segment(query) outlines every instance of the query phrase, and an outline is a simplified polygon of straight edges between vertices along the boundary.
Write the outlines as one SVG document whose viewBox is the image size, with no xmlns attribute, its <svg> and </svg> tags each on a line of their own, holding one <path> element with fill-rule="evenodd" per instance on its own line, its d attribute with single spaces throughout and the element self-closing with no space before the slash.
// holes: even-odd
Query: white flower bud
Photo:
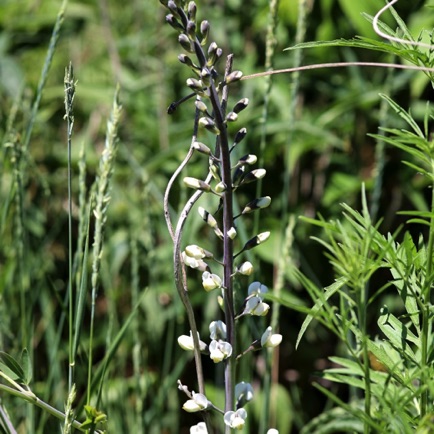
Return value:
<svg viewBox="0 0 434 434">
<path fill-rule="evenodd" d="M 257 235 L 257 238 L 259 242 L 259 243 L 257 244 L 262 243 L 269 239 L 270 233 L 269 231 L 265 232 L 264 232 Z"/>
<path fill-rule="evenodd" d="M 265 208 L 269 206 L 271 202 L 271 198 L 268 196 L 264 196 L 266 197 L 261 197 L 254 200 L 248 203 L 244 208 L 242 212 L 242 214 L 247 214 L 252 212 L 257 209 L 261 209 Z"/>
<path fill-rule="evenodd" d="M 227 84 L 240 80 L 244 74 L 240 71 L 237 70 L 232 72 L 226 77 L 225 81 Z"/>
<path fill-rule="evenodd" d="M 246 261 L 239 266 L 236 271 L 241 274 L 244 275 L 249 276 L 253 273 L 254 269 L 252 264 L 248 261 Z"/>
<path fill-rule="evenodd" d="M 204 144 L 200 142 L 195 141 L 192 145 L 193 149 L 194 149 L 197 151 L 206 155 L 210 155 L 211 153 L 211 151 L 209 147 L 208 147 Z"/>
<path fill-rule="evenodd" d="M 190 429 L 190 434 L 208 434 L 208 433 L 205 422 L 201 422 L 196 425 L 192 426 Z"/>
<path fill-rule="evenodd" d="M 203 117 L 199 119 L 199 125 L 204 128 L 217 135 L 221 134 L 220 133 L 220 130 L 216 127 L 215 123 L 211 118 L 205 117 Z"/>
<path fill-rule="evenodd" d="M 190 351 L 194 350 L 194 342 L 193 340 L 191 330 L 190 332 L 190 336 L 184 335 L 179 336 L 177 340 L 179 345 L 183 350 Z M 200 351 L 204 351 L 207 349 L 207 345 L 202 341 L 200 339 L 199 333 L 197 333 L 199 341 L 199 347 Z"/>
<path fill-rule="evenodd" d="M 226 119 L 229 122 L 235 122 L 238 118 L 238 117 L 237 113 L 236 113 L 232 111 L 227 114 Z"/>
<path fill-rule="evenodd" d="M 194 189 L 203 191 L 207 192 L 211 191 L 211 186 L 203 181 L 200 180 L 195 178 L 190 177 L 186 177 L 182 180 L 186 186 Z"/>
<path fill-rule="evenodd" d="M 197 245 L 187 245 L 185 249 L 185 253 L 190 257 L 197 259 L 203 259 L 205 256 L 206 258 L 205 250 L 199 246 Z"/>
<path fill-rule="evenodd" d="M 193 398 L 185 402 L 182 408 L 186 411 L 189 412 L 196 412 L 201 411 L 207 408 L 209 404 L 207 398 L 202 394 L 193 392 Z"/>
<path fill-rule="evenodd" d="M 277 346 L 281 343 L 282 339 L 282 335 L 280 334 L 273 334 L 272 332 L 272 328 L 270 325 L 263 334 L 261 338 L 261 346 L 264 347 L 273 348 Z"/>
<path fill-rule="evenodd" d="M 221 193 L 223 192 L 227 189 L 226 184 L 222 181 L 218 183 L 215 187 L 215 192 L 217 193 Z"/>
<path fill-rule="evenodd" d="M 233 240 L 237 235 L 237 232 L 235 228 L 233 227 L 232 227 L 228 230 L 227 234 L 229 238 Z"/>
<path fill-rule="evenodd" d="M 205 290 L 208 292 L 215 289 L 220 288 L 221 288 L 222 284 L 222 281 L 220 277 L 215 274 L 210 273 L 207 271 L 205 271 L 202 276 L 202 284 Z"/>
</svg>

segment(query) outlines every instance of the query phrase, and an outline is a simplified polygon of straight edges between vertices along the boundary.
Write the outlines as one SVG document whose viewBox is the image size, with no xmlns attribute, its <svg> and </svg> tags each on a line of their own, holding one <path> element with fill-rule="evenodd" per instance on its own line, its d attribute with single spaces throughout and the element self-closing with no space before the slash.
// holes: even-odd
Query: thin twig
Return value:
<svg viewBox="0 0 434 434">
<path fill-rule="evenodd" d="M 413 70 L 428 72 L 434 72 L 434 68 L 412 65 L 406 65 L 389 63 L 375 62 L 357 62 L 346 62 L 326 63 L 307 65 L 296 67 L 277 70 L 261 72 L 243 76 L 240 80 L 247 80 L 255 78 L 265 77 L 271 75 L 289 73 L 294 73 L 294 72 L 327 68 L 334 68 L 356 66 L 377 67 L 392 68 L 396 69 Z"/>
</svg>

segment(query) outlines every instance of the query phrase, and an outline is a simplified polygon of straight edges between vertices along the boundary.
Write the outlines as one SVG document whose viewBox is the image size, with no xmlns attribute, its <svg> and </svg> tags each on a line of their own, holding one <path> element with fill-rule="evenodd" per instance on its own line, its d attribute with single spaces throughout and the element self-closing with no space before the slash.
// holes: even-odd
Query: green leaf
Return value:
<svg viewBox="0 0 434 434">
<path fill-rule="evenodd" d="M 339 289 L 347 283 L 347 278 L 341 277 L 334 283 L 328 287 L 324 288 L 324 293 L 319 296 L 319 298 L 313 307 L 312 306 L 311 312 L 305 319 L 300 329 L 297 339 L 295 347 L 297 348 L 307 328 L 316 315 L 331 296 L 336 293 Z"/>
<path fill-rule="evenodd" d="M 388 96 L 380 93 L 380 96 L 387 101 L 397 114 L 399 114 L 412 128 L 419 137 L 424 138 L 424 135 L 422 131 L 419 127 L 415 120 L 413 118 L 410 113 L 405 110 L 394 101 Z"/>
<path fill-rule="evenodd" d="M 24 383 L 25 374 L 22 368 L 18 362 L 14 358 L 8 354 L 0 350 L 0 370 L 12 379 L 12 380 Z"/>
<path fill-rule="evenodd" d="M 378 325 L 393 346 L 399 353 L 417 364 L 418 361 L 414 352 L 408 343 L 411 342 L 420 348 L 420 339 L 411 332 L 407 327 L 385 308 L 383 308 L 382 313 L 378 320 Z"/>
<path fill-rule="evenodd" d="M 388 342 L 384 342 L 380 344 L 370 340 L 368 342 L 368 349 L 375 357 L 387 370 L 389 374 L 390 374 L 402 384 L 405 384 L 405 380 L 401 373 L 402 365 L 402 359 L 399 354 L 392 348 Z"/>
<path fill-rule="evenodd" d="M 29 385 L 32 379 L 33 375 L 33 370 L 29 354 L 26 348 L 24 348 L 22 352 L 21 357 L 23 368 L 24 375 L 23 380 L 24 385 Z"/>
</svg>

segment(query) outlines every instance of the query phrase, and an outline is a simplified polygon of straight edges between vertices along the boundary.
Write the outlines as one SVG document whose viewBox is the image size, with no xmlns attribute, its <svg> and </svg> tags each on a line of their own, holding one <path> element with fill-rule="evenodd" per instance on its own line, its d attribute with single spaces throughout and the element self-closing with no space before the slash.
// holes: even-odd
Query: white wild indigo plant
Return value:
<svg viewBox="0 0 434 434">
<path fill-rule="evenodd" d="M 228 55 L 223 78 L 217 73 L 216 64 L 222 56 L 222 49 L 214 42 L 208 43 L 210 25 L 207 20 L 197 21 L 197 8 L 193 0 L 187 4 L 181 0 L 160 1 L 169 10 L 165 21 L 179 32 L 178 41 L 186 53 L 178 56 L 180 62 L 188 66 L 195 76 L 185 82 L 191 90 L 191 94 L 170 106 L 168 112 L 173 113 L 181 103 L 191 98 L 195 99 L 196 112 L 190 148 L 184 160 L 172 176 L 165 194 L 165 217 L 174 245 L 174 271 L 176 287 L 186 310 L 190 329 L 189 333 L 178 338 L 178 343 L 183 349 L 194 353 L 198 392 L 179 382 L 179 389 L 188 397 L 182 408 L 188 412 L 201 412 L 204 420 L 191 428 L 190 433 L 214 433 L 210 420 L 209 411 L 221 412 L 221 427 L 225 427 L 225 433 L 243 429 L 248 414 L 244 407 L 254 396 L 253 387 L 235 376 L 237 360 L 250 351 L 278 346 L 283 336 L 273 333 L 272 327 L 267 327 L 260 336 L 253 337 L 250 347 L 240 352 L 236 342 L 237 323 L 247 316 L 265 316 L 269 310 L 269 305 L 263 301 L 268 288 L 257 280 L 246 288 L 244 300 L 239 306 L 234 301 L 234 279 L 241 275 L 250 276 L 255 270 L 249 261 L 242 261 L 243 254 L 267 240 L 270 234 L 266 232 L 255 235 L 236 251 L 237 220 L 252 212 L 268 207 L 271 201 L 270 196 L 260 197 L 248 202 L 239 214 L 235 215 L 233 205 L 234 195 L 238 189 L 265 176 L 266 172 L 263 168 L 252 168 L 257 161 L 257 156 L 249 154 L 235 160 L 231 151 L 246 137 L 247 128 L 240 128 L 231 141 L 227 129 L 227 123 L 237 121 L 238 115 L 250 102 L 244 97 L 227 112 L 229 85 L 241 79 L 242 73 L 232 69 L 232 55 Z M 182 248 L 182 234 L 187 217 L 202 194 L 214 195 L 217 199 L 214 210 L 198 207 L 198 212 L 203 220 L 213 231 L 222 246 L 223 258 L 219 259 L 211 252 L 198 245 L 187 245 Z M 223 312 L 223 319 L 216 318 L 209 325 L 209 339 L 199 335 L 197 323 L 190 299 L 186 275 L 186 266 L 197 270 L 204 290 L 212 297 L 217 297 Z M 175 226 L 169 213 L 169 194 L 174 181 L 185 167 L 194 153 L 198 153 L 209 159 L 209 171 L 204 179 L 184 177 L 184 185 L 196 191 L 185 204 Z M 224 367 L 225 404 L 222 410 L 207 398 L 202 367 L 202 357 L 210 357 L 214 363 L 222 363 Z M 216 137 L 214 147 L 198 141 L 199 127 L 209 131 Z M 269 429 L 270 434 L 278 432 L 274 429 Z M 221 431 L 215 427 L 216 433 Z"/>
</svg>

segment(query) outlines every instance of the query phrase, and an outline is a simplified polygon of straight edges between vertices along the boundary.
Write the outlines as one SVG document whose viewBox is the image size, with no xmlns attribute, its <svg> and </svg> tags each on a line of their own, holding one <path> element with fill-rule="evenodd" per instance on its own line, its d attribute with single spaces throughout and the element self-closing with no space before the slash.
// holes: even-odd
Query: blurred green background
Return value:
<svg viewBox="0 0 434 434">
<path fill-rule="evenodd" d="M 0 134 L 2 141 L 0 164 L 0 349 L 16 356 L 29 344 L 34 367 L 33 391 L 61 410 L 67 395 L 68 334 L 61 316 L 68 278 L 67 156 L 63 82 L 65 68 L 71 60 L 77 82 L 73 144 L 73 192 L 76 205 L 79 149 L 85 145 L 88 187 L 95 178 L 116 83 L 120 83 L 123 114 L 106 231 L 97 314 L 95 367 L 100 363 L 109 344 L 125 322 L 139 296 L 143 296 L 139 308 L 107 371 L 101 408 L 107 415 L 110 432 L 185 433 L 198 419 L 179 410 L 184 399 L 175 386 L 178 378 L 194 389 L 192 358 L 177 346 L 177 335 L 189 333 L 185 315 L 175 291 L 172 275 L 172 247 L 163 216 L 163 195 L 167 182 L 189 148 L 195 107 L 190 100 L 169 117 L 165 111 L 170 103 L 190 93 L 184 82 L 192 73 L 176 59 L 181 52 L 174 29 L 164 23 L 165 10 L 157 0 L 122 0 L 70 1 L 29 144 L 28 163 L 22 180 L 25 193 L 21 212 L 14 202 L 13 163 L 8 146 L 12 137 L 24 137 L 60 1 L 53 0 L 0 0 Z M 358 207 L 362 182 L 366 183 L 369 197 L 378 180 L 378 144 L 366 134 L 377 133 L 379 125 L 402 128 L 402 121 L 383 107 L 379 93 L 389 94 L 421 121 L 432 90 L 423 74 L 412 71 L 352 67 L 301 72 L 295 100 L 291 100 L 292 75 L 273 76 L 266 125 L 266 144 L 263 156 L 267 173 L 261 192 L 272 197 L 272 206 L 261 213 L 258 229 L 272 231 L 271 240 L 254 251 L 255 277 L 272 290 L 278 270 L 283 233 L 292 217 L 296 223 L 284 273 L 285 281 L 282 297 L 300 304 L 312 304 L 294 278 L 293 268 L 300 268 L 312 279 L 325 286 L 332 283 L 331 270 L 320 246 L 309 239 L 318 230 L 296 220 L 299 215 L 335 218 L 340 214 L 340 201 Z M 298 351 L 293 348 L 304 315 L 281 307 L 280 330 L 285 339 L 279 349 L 273 376 L 281 395 L 273 417 L 281 421 L 281 433 L 296 432 L 328 404 L 310 384 L 318 371 L 328 366 L 327 357 L 340 352 L 333 337 L 316 324 L 309 329 Z M 373 15 L 385 4 L 381 1 L 328 0 L 299 2 L 282 0 L 279 6 L 274 68 L 291 68 L 297 51 L 283 51 L 294 43 L 300 3 L 304 4 L 307 15 L 305 42 L 360 36 L 378 39 L 362 12 Z M 198 17 L 211 23 L 211 36 L 225 52 L 235 54 L 234 67 L 247 75 L 264 70 L 269 5 L 266 0 L 199 0 Z M 425 190 L 418 177 L 401 165 L 399 152 L 385 150 L 380 196 L 376 200 L 376 218 L 383 217 L 383 231 L 393 231 L 400 223 L 396 211 L 410 208 L 425 209 Z M 233 104 L 241 97 L 249 97 L 250 105 L 232 130 L 246 126 L 249 134 L 238 150 L 240 155 L 259 152 L 263 123 L 263 110 L 266 79 L 254 78 L 235 86 L 230 97 Z M 0 398 L 20 432 L 54 432 L 57 422 L 13 398 L 1 394 Z M 302 64 L 342 61 L 369 61 L 392 62 L 397 59 L 375 52 L 342 48 L 315 48 L 302 52 Z M 399 2 L 396 8 L 416 38 L 422 28 L 432 29 L 434 17 L 426 2 Z M 192 299 L 204 334 L 219 311 L 216 301 L 200 290 L 200 275 L 190 273 Z M 20 304 L 16 215 L 22 212 L 26 242 L 26 311 Z M 199 243 L 210 250 L 217 249 L 212 236 L 195 215 L 186 228 L 185 243 Z M 259 391 L 263 374 L 263 355 L 251 356 L 240 369 Z M 79 399 L 85 392 L 88 336 L 83 332 L 77 375 Z M 174 214 L 188 197 L 183 185 L 177 185 L 170 198 Z M 185 174 L 199 177 L 206 173 L 208 162 L 196 156 Z M 219 368 L 208 362 L 205 366 L 210 387 L 221 386 Z M 237 197 L 240 207 L 255 197 L 254 186 Z M 252 405 L 253 421 L 248 429 L 253 433 L 260 415 L 260 405 Z M 245 336 L 266 326 L 249 323 L 242 332 Z M 247 237 L 252 236 L 253 219 L 244 220 Z M 239 291 L 247 290 L 248 280 L 240 281 Z M 390 15 L 383 18 L 394 29 L 395 25 Z M 30 328 L 22 330 L 23 314 Z M 201 140 L 213 146 L 205 134 Z"/>
</svg>

